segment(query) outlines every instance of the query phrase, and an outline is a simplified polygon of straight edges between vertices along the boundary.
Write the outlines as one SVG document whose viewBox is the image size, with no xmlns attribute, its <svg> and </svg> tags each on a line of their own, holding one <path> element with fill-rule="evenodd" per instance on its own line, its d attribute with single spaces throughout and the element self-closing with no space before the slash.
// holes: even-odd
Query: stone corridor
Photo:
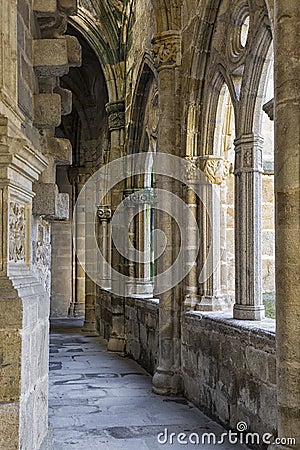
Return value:
<svg viewBox="0 0 300 450">
<path fill-rule="evenodd" d="M 50 347 L 50 372 L 49 417 L 54 450 L 125 450 L 170 448 L 174 449 L 198 447 L 191 444 L 185 445 L 174 442 L 163 445 L 158 443 L 156 436 L 167 428 L 169 433 L 186 433 L 188 437 L 192 432 L 200 436 L 204 433 L 215 433 L 218 437 L 225 431 L 222 427 L 203 414 L 183 398 L 158 396 L 152 393 L 151 377 L 133 360 L 107 352 L 104 341 L 97 337 L 88 336 L 81 332 L 82 321 L 78 320 L 53 320 Z M 201 445 L 202 450 L 216 448 L 226 450 L 233 448 L 237 450 L 245 449 L 247 447 L 225 443 L 221 445 Z M 164 435 L 160 438 L 164 442 Z"/>
</svg>

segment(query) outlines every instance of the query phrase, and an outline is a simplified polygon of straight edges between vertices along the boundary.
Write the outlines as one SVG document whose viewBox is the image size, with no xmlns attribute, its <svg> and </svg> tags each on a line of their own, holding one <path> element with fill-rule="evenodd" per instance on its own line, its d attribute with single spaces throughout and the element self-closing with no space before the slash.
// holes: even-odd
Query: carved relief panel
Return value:
<svg viewBox="0 0 300 450">
<path fill-rule="evenodd" d="M 9 206 L 9 262 L 25 262 L 26 254 L 26 210 L 25 206 L 15 201 L 10 201 Z"/>
</svg>

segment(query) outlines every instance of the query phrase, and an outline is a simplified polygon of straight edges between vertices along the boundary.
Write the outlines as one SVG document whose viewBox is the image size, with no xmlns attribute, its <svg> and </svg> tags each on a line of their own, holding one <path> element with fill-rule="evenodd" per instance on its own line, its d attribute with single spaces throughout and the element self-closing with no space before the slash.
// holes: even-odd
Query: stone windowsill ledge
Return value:
<svg viewBox="0 0 300 450">
<path fill-rule="evenodd" d="M 275 338 L 276 324 L 275 320 L 266 318 L 262 321 L 257 321 L 241 320 L 233 319 L 232 312 L 223 312 L 219 311 L 215 312 L 191 311 L 186 312 L 186 316 L 195 320 L 206 320 L 225 325 L 226 327 L 230 327 L 237 330 L 244 332 L 246 331 L 254 333 L 263 337 Z"/>
<path fill-rule="evenodd" d="M 153 309 L 158 310 L 159 304 L 159 299 L 155 298 L 150 298 L 142 299 L 144 298 L 127 297 L 127 300 L 131 301 L 129 302 L 134 302 L 135 304 L 139 304 L 144 307 L 149 309 Z"/>
</svg>

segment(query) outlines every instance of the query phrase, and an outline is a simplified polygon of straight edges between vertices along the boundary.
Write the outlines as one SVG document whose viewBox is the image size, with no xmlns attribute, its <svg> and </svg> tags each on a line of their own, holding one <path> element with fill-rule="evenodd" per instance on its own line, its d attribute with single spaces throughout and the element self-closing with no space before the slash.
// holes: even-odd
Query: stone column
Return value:
<svg viewBox="0 0 300 450">
<path fill-rule="evenodd" d="M 101 205 L 98 207 L 97 214 L 99 219 L 100 225 L 100 246 L 103 257 L 107 262 L 110 265 L 110 251 L 109 238 L 110 240 L 109 224 L 112 216 L 111 209 L 110 205 Z M 111 286 L 111 275 L 105 267 L 99 267 L 100 273 L 100 278 L 101 288 L 109 290 Z"/>
<path fill-rule="evenodd" d="M 261 212 L 262 184 L 262 153 L 263 141 L 261 137 L 250 134 L 246 134 L 235 140 L 235 150 L 236 154 L 235 169 L 235 242 L 236 285 L 235 289 L 236 293 L 236 302 L 234 306 L 234 318 L 248 320 L 263 320 L 265 316 L 262 301 L 262 252 L 261 243 L 262 225 Z"/>
<path fill-rule="evenodd" d="M 135 205 L 131 197 L 134 191 L 134 188 L 126 188 L 123 193 L 124 199 L 125 205 L 126 203 L 128 222 L 129 226 L 128 227 L 128 239 L 132 244 L 135 248 L 136 229 L 135 231 L 135 221 L 134 217 L 135 213 Z M 127 274 L 130 280 L 126 284 L 126 295 L 130 296 L 135 293 L 136 262 L 134 260 L 134 252 L 132 248 L 128 248 L 126 256 Z"/>
<path fill-rule="evenodd" d="M 153 203 L 153 190 L 150 188 L 137 188 L 130 191 L 130 196 L 127 201 L 128 215 L 131 221 L 130 223 L 129 232 L 130 237 L 137 240 L 137 249 L 144 254 L 143 255 L 148 262 L 144 263 L 142 259 L 136 263 L 132 263 L 133 259 L 129 254 L 129 275 L 133 280 L 129 287 L 128 295 L 129 295 L 135 298 L 153 298 L 153 284 L 151 280 L 150 267 L 150 255 L 151 249 L 150 234 L 151 206 Z"/>
<path fill-rule="evenodd" d="M 85 189 L 85 200 L 86 206 L 84 216 L 85 224 L 88 225 L 85 229 L 84 241 L 85 251 L 85 271 L 86 269 L 85 278 L 85 318 L 83 328 L 83 332 L 93 335 L 97 335 L 96 330 L 96 284 L 93 280 L 92 274 L 96 275 L 97 261 L 89 255 L 92 255 L 95 243 L 93 231 L 91 231 L 95 225 L 95 221 L 96 211 L 93 209 L 95 204 L 96 189 Z M 85 174 L 85 183 L 88 181 L 89 175 L 93 171 L 91 166 Z M 91 274 L 91 277 L 88 275 Z"/>
<path fill-rule="evenodd" d="M 221 294 L 221 212 L 221 208 L 220 189 L 221 185 L 226 179 L 229 174 L 229 162 L 220 157 L 211 155 L 199 157 L 198 163 L 200 168 L 206 176 L 207 182 L 202 188 L 203 196 L 205 200 L 205 205 L 201 208 L 202 212 L 202 218 L 201 222 L 203 258 L 202 262 L 203 266 L 208 258 L 208 263 L 207 268 L 209 272 L 203 275 L 203 279 L 201 291 L 201 301 L 197 308 L 199 310 L 206 311 L 225 310 L 232 306 L 227 296 Z"/>
<path fill-rule="evenodd" d="M 177 115 L 179 110 L 178 97 L 179 77 L 180 79 L 179 68 L 181 64 L 181 50 L 179 32 L 170 30 L 155 35 L 153 41 L 154 45 L 153 50 L 159 76 L 160 110 L 160 117 L 158 141 L 158 151 L 173 155 L 179 152 L 180 146 L 179 142 L 180 136 L 177 126 L 179 122 Z M 153 389 L 155 393 L 165 395 L 176 394 L 181 391 L 180 354 L 180 326 L 181 298 L 176 287 L 159 295 L 159 357 L 158 366 L 153 378 Z M 164 271 L 172 264 L 178 242 L 171 218 L 166 214 L 161 214 L 157 212 L 157 226 L 166 236 L 166 247 L 158 262 L 158 274 Z M 174 182 L 166 177 L 157 175 L 155 185 L 159 188 L 174 193 Z"/>
<path fill-rule="evenodd" d="M 85 284 L 85 272 L 78 259 L 75 251 L 73 256 L 74 258 L 73 265 L 74 289 L 72 301 L 70 306 L 69 315 L 72 317 L 83 317 L 85 314 L 85 295 L 86 291 Z M 85 183 L 91 175 L 90 171 L 86 173 L 83 168 L 69 168 L 69 177 L 70 181 L 74 187 L 74 207 L 77 199 Z M 85 212 L 76 210 L 76 229 L 73 229 L 74 236 L 73 237 L 76 241 L 76 247 L 81 253 L 81 259 L 84 260 L 85 244 L 84 224 L 85 222 Z"/>
<path fill-rule="evenodd" d="M 189 222 L 191 222 L 189 214 L 188 218 L 189 220 L 187 224 L 186 263 L 188 265 L 189 271 L 185 281 L 185 310 L 195 309 L 200 301 L 200 298 L 198 294 L 197 260 L 198 252 L 198 248 L 196 234 L 196 230 L 193 228 L 194 224 Z M 189 208 L 191 214 L 197 221 L 197 195 L 195 191 L 192 187 L 186 187 L 186 202 Z M 198 178 L 195 174 L 197 170 L 197 157 L 186 156 L 186 160 L 191 162 L 185 175 L 187 182 L 192 183 L 196 183 Z"/>
<path fill-rule="evenodd" d="M 299 330 L 300 316 L 300 202 L 300 129 L 299 125 L 300 115 L 300 50 L 299 43 L 300 21 L 300 12 L 298 0 L 275 0 L 275 151 L 275 184 L 276 206 L 276 296 L 277 318 L 276 334 L 277 350 L 278 384 L 277 383 L 279 420 L 278 427 L 278 434 L 280 438 L 292 437 L 296 439 L 297 445 L 290 448 L 297 448 L 300 444 L 300 386 L 299 379 L 300 357 L 300 334 Z"/>
<path fill-rule="evenodd" d="M 120 277 L 113 275 L 111 281 L 111 293 L 110 297 L 111 311 L 111 330 L 108 342 L 108 351 L 117 352 L 123 353 L 125 349 L 125 298 L 113 293 L 120 292 Z M 106 109 L 108 116 L 111 143 L 110 156 L 110 161 L 113 161 L 123 155 L 124 149 L 125 110 L 125 104 L 123 99 L 119 101 L 111 102 L 106 105 Z M 112 215 L 119 204 L 123 199 L 123 193 L 124 187 L 121 182 L 120 185 L 115 186 L 111 195 L 111 201 Z M 118 272 L 124 268 L 124 262 L 122 257 L 111 242 L 111 262 L 112 268 Z M 125 294 L 125 285 L 124 287 L 124 296 Z"/>
</svg>

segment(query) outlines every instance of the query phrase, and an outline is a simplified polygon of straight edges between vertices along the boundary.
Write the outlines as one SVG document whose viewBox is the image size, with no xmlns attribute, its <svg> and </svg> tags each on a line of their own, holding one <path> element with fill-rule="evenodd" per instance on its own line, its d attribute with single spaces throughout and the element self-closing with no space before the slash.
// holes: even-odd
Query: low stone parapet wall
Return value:
<svg viewBox="0 0 300 450">
<path fill-rule="evenodd" d="M 142 365 L 149 373 L 153 374 L 157 366 L 158 360 L 158 300 L 154 299 L 147 300 L 131 298 L 126 299 L 125 312 L 126 351 L 126 353 Z"/>
<path fill-rule="evenodd" d="M 270 319 L 259 323 L 255 322 L 232 320 L 230 313 L 205 313 L 191 312 L 186 314 L 184 321 L 182 340 L 182 371 L 185 396 L 208 414 L 212 415 L 224 425 L 234 429 L 239 422 L 246 422 L 249 430 L 260 434 L 269 433 L 276 434 L 277 415 L 276 382 L 275 333 L 275 321 Z"/>
</svg>

